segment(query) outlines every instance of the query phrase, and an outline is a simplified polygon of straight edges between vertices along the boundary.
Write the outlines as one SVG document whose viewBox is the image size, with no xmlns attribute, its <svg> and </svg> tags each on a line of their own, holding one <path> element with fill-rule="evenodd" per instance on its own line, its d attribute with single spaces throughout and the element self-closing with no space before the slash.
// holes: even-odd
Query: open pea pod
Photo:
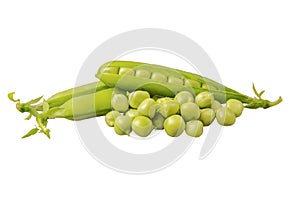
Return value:
<svg viewBox="0 0 300 200">
<path fill-rule="evenodd" d="M 277 101 L 272 102 L 261 98 L 262 92 L 258 93 L 253 84 L 253 89 L 256 95 L 257 96 L 253 98 L 239 92 L 210 79 L 197 74 L 184 71 L 163 66 L 138 62 L 126 61 L 112 61 L 104 64 L 99 68 L 96 77 L 100 79 L 104 84 L 110 87 L 114 87 L 129 91 L 140 90 L 146 90 L 153 96 L 157 96 L 174 97 L 179 91 L 189 91 L 196 95 L 204 91 L 208 91 L 214 94 L 215 99 L 223 103 L 230 99 L 236 99 L 245 104 L 245 107 L 254 109 L 259 107 L 266 108 L 279 104 L 282 100 L 280 96 Z"/>
</svg>

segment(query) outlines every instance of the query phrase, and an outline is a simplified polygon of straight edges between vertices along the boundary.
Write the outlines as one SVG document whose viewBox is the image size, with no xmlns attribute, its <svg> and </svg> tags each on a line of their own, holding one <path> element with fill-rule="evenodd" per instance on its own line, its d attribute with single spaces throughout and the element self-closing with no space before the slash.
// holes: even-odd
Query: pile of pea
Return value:
<svg viewBox="0 0 300 200">
<path fill-rule="evenodd" d="M 187 135 L 194 137 L 198 137 L 202 135 L 203 131 L 203 126 L 207 126 L 214 122 L 215 117 L 220 125 L 229 126 L 234 124 L 236 120 L 242 113 L 244 107 L 242 103 L 235 99 L 228 100 L 225 105 L 215 100 L 213 94 L 209 92 L 203 92 L 194 97 L 192 93 L 185 91 L 180 92 L 173 98 L 165 97 L 156 99 L 150 98 L 150 94 L 146 91 L 135 91 L 127 94 L 129 95 L 119 94 L 113 95 L 111 103 L 113 110 L 106 114 L 105 119 L 108 126 L 114 127 L 115 132 L 120 135 L 128 135 L 133 131 L 139 136 L 146 137 L 155 129 L 161 130 L 164 129 L 167 134 L 172 137 L 176 137 L 180 135 L 185 131 Z"/>
</svg>

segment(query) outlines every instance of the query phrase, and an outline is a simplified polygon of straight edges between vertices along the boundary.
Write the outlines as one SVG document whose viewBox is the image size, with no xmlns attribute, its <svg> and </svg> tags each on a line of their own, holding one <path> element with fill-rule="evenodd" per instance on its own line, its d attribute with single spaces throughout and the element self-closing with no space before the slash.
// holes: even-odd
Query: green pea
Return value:
<svg viewBox="0 0 300 200">
<path fill-rule="evenodd" d="M 149 79 L 151 75 L 151 73 L 149 71 L 141 69 L 137 69 L 139 70 L 136 70 L 136 72 L 135 76 L 138 77 L 145 78 Z"/>
<path fill-rule="evenodd" d="M 124 68 L 120 68 L 119 71 L 119 75 L 129 75 L 133 76 L 135 73 L 135 71 L 133 69 L 129 68 L 122 67 Z"/>
<path fill-rule="evenodd" d="M 219 101 L 215 100 L 213 100 L 211 106 L 211 108 L 215 111 L 220 108 L 222 107 L 222 105 Z"/>
<path fill-rule="evenodd" d="M 121 112 L 126 112 L 129 108 L 128 100 L 126 96 L 123 94 L 114 94 L 111 101 L 111 105 L 114 110 Z"/>
<path fill-rule="evenodd" d="M 194 102 L 194 97 L 190 92 L 186 91 L 182 91 L 177 94 L 176 95 L 174 99 L 176 101 L 181 105 L 188 102 Z"/>
<path fill-rule="evenodd" d="M 164 124 L 164 128 L 167 134 L 172 137 L 176 137 L 180 135 L 181 135 L 185 128 L 185 123 L 183 119 L 180 115 L 172 115 L 165 120 Z"/>
<path fill-rule="evenodd" d="M 197 104 L 192 102 L 189 102 L 182 104 L 180 108 L 180 113 L 184 120 L 186 121 L 195 120 L 199 118 L 200 114 L 200 110 Z"/>
<path fill-rule="evenodd" d="M 201 121 L 197 120 L 192 120 L 186 123 L 186 127 L 185 130 L 187 135 L 194 137 L 198 137 L 202 135 L 203 131 L 203 123 Z"/>
<path fill-rule="evenodd" d="M 184 83 L 184 85 L 191 87 L 198 88 L 200 88 L 200 83 L 197 81 L 190 79 L 186 79 Z"/>
<path fill-rule="evenodd" d="M 152 121 L 147 117 L 143 116 L 137 116 L 132 122 L 132 130 L 138 135 L 142 137 L 146 137 L 150 134 L 153 129 Z"/>
<path fill-rule="evenodd" d="M 105 120 L 107 125 L 111 127 L 115 126 L 114 125 L 115 119 L 121 115 L 118 111 L 112 111 L 108 112 L 105 116 Z"/>
<path fill-rule="evenodd" d="M 130 118 L 130 117 L 122 115 L 120 116 L 115 119 L 114 128 L 115 132 L 119 135 L 129 135 L 131 131 L 131 126 L 132 122 Z"/>
<path fill-rule="evenodd" d="M 159 113 L 157 112 L 153 118 L 152 117 L 152 122 L 155 128 L 159 130 L 163 129 L 164 125 L 165 118 Z"/>
<path fill-rule="evenodd" d="M 202 92 L 197 95 L 195 99 L 196 102 L 200 108 L 206 108 L 211 107 L 211 105 L 214 99 L 214 97 L 212 93 L 208 92 L 204 91 L 206 92 Z"/>
<path fill-rule="evenodd" d="M 221 107 L 223 108 L 219 108 L 216 112 L 216 118 L 218 122 L 220 125 L 229 126 L 234 124 L 236 119 L 236 117 L 234 113 L 229 109 L 225 107 Z"/>
<path fill-rule="evenodd" d="M 142 102 L 141 103 L 138 108 L 139 109 L 137 109 L 140 114 L 144 116 L 146 116 L 150 118 L 153 118 L 155 114 L 157 106 L 155 101 L 153 99 L 149 98 L 146 99 Z"/>
<path fill-rule="evenodd" d="M 205 109 L 200 110 L 200 118 L 199 118 L 202 122 L 204 126 L 207 126 L 211 124 L 215 118 L 215 111 L 213 109 L 209 108 L 205 108 Z"/>
<path fill-rule="evenodd" d="M 229 99 L 226 103 L 226 107 L 229 109 L 234 113 L 236 117 L 238 117 L 242 114 L 244 107 L 242 103 L 243 102 L 238 101 L 240 100 L 233 99 Z"/>
<path fill-rule="evenodd" d="M 131 93 L 130 93 L 128 97 L 129 99 L 129 105 L 133 108 L 138 108 L 138 106 L 139 106 L 141 102 L 148 98 L 150 98 L 150 94 L 146 91 L 135 91 Z"/>
<path fill-rule="evenodd" d="M 153 72 L 151 76 L 151 79 L 156 81 L 163 82 L 167 82 L 167 76 L 161 73 L 155 72 Z"/>
<path fill-rule="evenodd" d="M 138 111 L 135 109 L 129 109 L 126 113 L 125 115 L 129 117 L 130 117 L 131 121 L 132 120 L 136 117 L 140 115 Z"/>
<path fill-rule="evenodd" d="M 179 110 L 179 103 L 173 100 L 169 100 L 164 102 L 159 106 L 159 110 L 158 111 L 162 116 L 166 118 L 172 115 L 177 113 Z"/>
<path fill-rule="evenodd" d="M 170 76 L 168 79 L 168 82 L 172 84 L 179 85 L 183 85 L 183 80 L 179 78 Z"/>
<path fill-rule="evenodd" d="M 162 98 L 158 98 L 156 101 L 156 103 L 161 104 L 167 101 L 169 101 L 174 100 L 172 98 L 168 97 L 164 97 Z"/>
</svg>

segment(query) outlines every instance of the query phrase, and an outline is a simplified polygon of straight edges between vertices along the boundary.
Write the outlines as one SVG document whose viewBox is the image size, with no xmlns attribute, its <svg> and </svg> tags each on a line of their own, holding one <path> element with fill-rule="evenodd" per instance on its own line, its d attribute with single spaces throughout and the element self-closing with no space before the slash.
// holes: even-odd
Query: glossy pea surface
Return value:
<svg viewBox="0 0 300 200">
<path fill-rule="evenodd" d="M 203 131 L 203 123 L 201 121 L 197 120 L 192 120 L 186 123 L 186 127 L 185 130 L 187 135 L 194 137 L 198 137 L 202 135 Z"/>
<path fill-rule="evenodd" d="M 214 99 L 214 97 L 212 93 L 208 92 L 204 91 L 206 92 L 202 92 L 197 95 L 195 99 L 195 101 L 200 108 L 204 108 L 211 107 L 211 105 Z"/>
<path fill-rule="evenodd" d="M 234 113 L 236 117 L 238 117 L 242 114 L 244 107 L 242 103 L 243 102 L 238 101 L 240 100 L 233 99 L 229 99 L 226 103 L 226 107 L 229 109 Z"/>
<path fill-rule="evenodd" d="M 155 114 L 157 106 L 155 101 L 153 99 L 149 98 L 145 99 L 139 106 L 138 109 L 137 109 L 140 114 L 144 116 L 146 116 L 150 118 L 153 118 Z"/>
<path fill-rule="evenodd" d="M 105 120 L 107 125 L 111 127 L 115 126 L 114 125 L 115 119 L 120 116 L 122 115 L 117 111 L 111 111 L 109 112 L 105 115 Z"/>
<path fill-rule="evenodd" d="M 122 116 L 120 116 L 115 119 L 114 128 L 115 132 L 119 135 L 129 135 L 131 131 L 131 126 L 132 122 L 130 118 L 131 117 L 120 115 Z"/>
<path fill-rule="evenodd" d="M 200 110 L 197 104 L 192 102 L 189 102 L 182 104 L 180 108 L 180 113 L 184 120 L 186 121 L 195 120 L 199 118 L 200 114 Z"/>
<path fill-rule="evenodd" d="M 165 120 L 164 125 L 165 132 L 170 136 L 172 137 L 176 137 L 182 134 L 182 133 L 185 129 L 185 123 L 183 119 L 180 115 L 172 115 Z"/>
<path fill-rule="evenodd" d="M 190 92 L 186 91 L 182 91 L 177 94 L 176 95 L 174 99 L 176 101 L 181 105 L 188 102 L 194 102 L 194 97 Z"/>
<path fill-rule="evenodd" d="M 202 109 L 200 112 L 200 121 L 202 121 L 203 125 L 206 126 L 210 125 L 214 120 L 215 118 L 215 111 L 213 109 L 209 108 L 204 108 L 206 109 Z"/>
<path fill-rule="evenodd" d="M 114 110 L 121 112 L 125 112 L 129 109 L 129 105 L 128 100 L 126 96 L 122 94 L 114 94 L 111 101 L 111 105 Z"/>
<path fill-rule="evenodd" d="M 134 108 L 138 108 L 138 107 L 145 99 L 150 98 L 150 94 L 146 91 L 135 91 L 131 93 L 128 96 L 129 103 L 130 107 Z"/>
<path fill-rule="evenodd" d="M 147 117 L 143 116 L 137 116 L 132 122 L 132 130 L 138 135 L 142 137 L 146 137 L 150 134 L 153 129 L 152 121 Z"/>
<path fill-rule="evenodd" d="M 229 109 L 225 107 L 221 108 L 216 111 L 216 118 L 218 122 L 220 125 L 229 126 L 234 124 L 236 120 L 236 117 L 234 113 Z"/>
</svg>

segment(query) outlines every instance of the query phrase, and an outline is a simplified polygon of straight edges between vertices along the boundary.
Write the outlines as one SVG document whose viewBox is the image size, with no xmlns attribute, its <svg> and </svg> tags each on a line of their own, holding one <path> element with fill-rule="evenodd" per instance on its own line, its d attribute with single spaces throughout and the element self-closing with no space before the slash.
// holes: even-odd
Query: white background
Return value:
<svg viewBox="0 0 300 200">
<path fill-rule="evenodd" d="M 299 6 L 296 1 L 185 1 L 181 3 L 174 1 L 153 1 L 148 2 L 136 1 L 111 1 L 104 3 L 97 1 L 52 1 L 46 4 L 39 1 L 0 1 L 0 120 L 1 124 L 0 133 L 0 199 L 50 199 L 75 198 L 98 199 L 103 198 L 118 199 L 153 199 L 157 198 L 184 199 L 299 199 L 300 170 L 299 157 L 300 147 L 299 120 L 297 116 L 299 109 L 297 102 L 300 96 L 297 69 L 300 63 L 299 58 L 300 47 Z M 50 121 L 49 126 L 52 132 L 52 140 L 40 135 L 23 140 L 19 137 L 32 127 L 35 122 L 22 120 L 26 116 L 18 113 L 6 96 L 8 92 L 15 91 L 18 97 L 27 100 L 43 94 L 47 97 L 56 92 L 73 86 L 79 70 L 86 57 L 100 44 L 114 35 L 134 29 L 148 27 L 169 29 L 179 32 L 191 38 L 204 48 L 216 65 L 224 83 L 228 86 L 252 96 L 251 83 L 254 82 L 258 88 L 266 90 L 265 98 L 275 99 L 281 94 L 284 101 L 279 106 L 265 110 L 246 110 L 234 126 L 225 128 L 221 138 L 213 152 L 205 160 L 198 160 L 199 153 L 204 137 L 198 138 L 189 150 L 178 162 L 160 172 L 144 175 L 131 175 L 119 173 L 105 167 L 92 158 L 82 145 L 78 136 L 73 122 L 62 119 Z"/>
</svg>

